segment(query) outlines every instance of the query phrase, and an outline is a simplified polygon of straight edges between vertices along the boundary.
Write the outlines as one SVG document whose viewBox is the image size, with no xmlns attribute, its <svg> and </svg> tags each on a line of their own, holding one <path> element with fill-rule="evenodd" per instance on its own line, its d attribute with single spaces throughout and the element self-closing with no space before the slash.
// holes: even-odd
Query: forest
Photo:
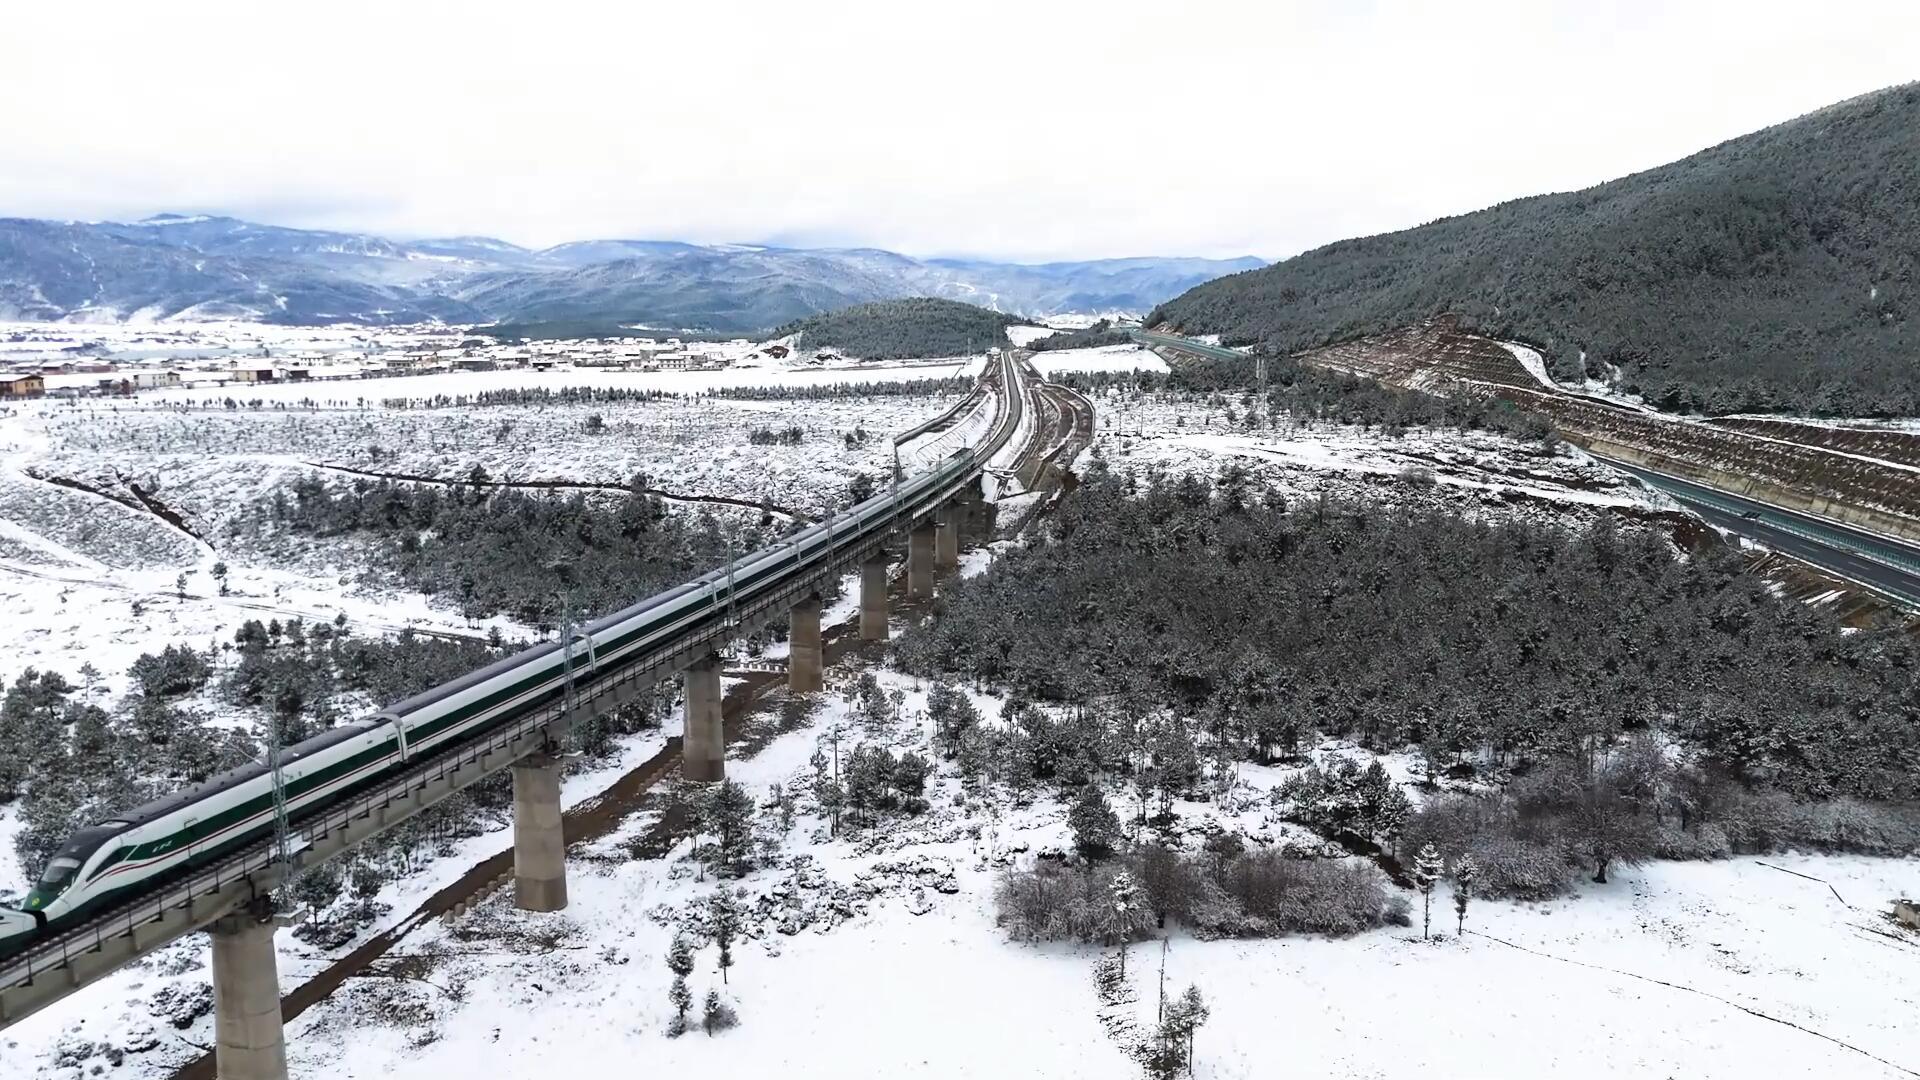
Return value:
<svg viewBox="0 0 1920 1080">
<path fill-rule="evenodd" d="M 1083 329 L 1059 333 L 1036 339 L 1026 347 L 1037 352 L 1056 350 L 1090 348 L 1129 344 L 1133 342 L 1131 332 L 1125 329 L 1114 328 L 1109 320 L 1102 319 Z"/>
<path fill-rule="evenodd" d="M 77 683 L 59 672 L 24 670 L 0 697 L 0 802 L 19 799 L 21 828 L 13 853 L 34 873 L 73 830 L 260 758 L 265 724 L 274 724 L 283 744 L 291 744 L 348 719 L 348 705 L 397 701 L 499 658 L 506 643 L 446 640 L 405 633 L 389 639 L 359 637 L 342 618 L 332 623 L 247 620 L 231 639 L 205 651 L 173 644 L 132 664 L 133 689 L 110 710 L 93 703 L 92 688 L 101 673 L 83 666 Z M 404 847 L 453 829 L 472 814 L 471 803 L 462 803 L 393 842 Z M 258 723 L 240 726 L 216 721 L 209 707 L 238 710 Z M 393 849 L 379 846 L 365 854 L 374 863 L 388 859 Z M 389 868 L 378 876 L 385 881 L 399 871 Z"/>
<path fill-rule="evenodd" d="M 1552 895 L 1574 877 L 1651 857 L 1707 857 L 1786 846 L 1895 853 L 1920 843 L 1920 646 L 1892 625 L 1850 634 L 1816 609 L 1777 600 L 1731 550 L 1704 549 L 1682 560 L 1661 531 L 1606 519 L 1584 531 L 1490 524 L 1365 504 L 1287 503 L 1232 469 L 1137 487 L 1096 465 L 1035 541 L 954 587 L 939 615 L 899 640 L 898 661 L 924 677 L 973 679 L 1013 693 L 1008 727 L 955 754 L 1016 784 L 1057 786 L 1078 811 L 1097 777 L 1117 778 L 1136 793 L 1139 821 L 1163 819 L 1175 798 L 1208 797 L 1235 761 L 1300 762 L 1327 738 L 1351 740 L 1360 751 L 1412 754 L 1418 780 L 1434 792 L 1415 813 L 1355 760 L 1317 765 L 1274 791 L 1275 811 L 1363 851 L 1403 852 L 1426 846 L 1479 861 L 1487 895 Z M 1369 892 L 1337 919 L 1389 919 Z"/>
<path fill-rule="evenodd" d="M 1006 327 L 1023 324 L 1027 320 L 955 301 L 926 296 L 856 305 L 795 321 L 774 331 L 773 337 L 796 336 L 796 347 L 803 350 L 836 349 L 845 355 L 871 361 L 981 354 L 992 347 L 1010 348 Z"/>
<path fill-rule="evenodd" d="M 760 525 L 726 523 L 707 512 L 671 513 L 658 498 L 643 493 L 644 477 L 624 493 L 576 493 L 565 495 L 459 484 L 446 487 L 361 478 L 340 485 L 305 476 L 265 497 L 234 528 L 252 534 L 271 549 L 290 538 L 367 540 L 371 572 L 405 588 L 456 602 L 467 617 L 477 619 L 503 613 L 545 634 L 560 627 L 569 611 L 577 622 L 617 610 L 763 546 L 772 537 Z"/>
<path fill-rule="evenodd" d="M 1775 411 L 1826 416 L 1909 416 L 1920 414 L 1920 336 L 1914 322 L 1920 267 L 1920 160 L 1913 139 L 1920 126 L 1920 83 L 1858 98 L 1717 146 L 1671 164 L 1580 191 L 1525 198 L 1398 232 L 1334 243 L 1273 265 L 1208 282 L 1159 307 L 1147 321 L 1190 334 L 1220 333 L 1227 344 L 1261 344 L 1286 353 L 1409 325 L 1443 312 L 1458 313 L 1467 328 L 1537 346 L 1562 380 L 1604 379 L 1667 410 L 1710 413 Z"/>
<path fill-rule="evenodd" d="M 1263 407 L 1267 415 L 1336 422 L 1401 433 L 1420 426 L 1492 431 L 1541 443 L 1553 437 L 1550 424 L 1504 400 L 1475 401 L 1464 398 L 1450 398 L 1404 389 L 1302 363 L 1291 357 L 1274 357 L 1266 360 L 1265 393 L 1261 396 L 1257 361 L 1251 357 L 1238 360 L 1212 359 L 1183 362 L 1163 373 L 1144 370 L 1121 372 L 1061 372 L 1055 380 L 1086 393 L 1118 386 L 1153 392 L 1169 390 L 1201 395 L 1230 395 L 1249 414 Z"/>
</svg>

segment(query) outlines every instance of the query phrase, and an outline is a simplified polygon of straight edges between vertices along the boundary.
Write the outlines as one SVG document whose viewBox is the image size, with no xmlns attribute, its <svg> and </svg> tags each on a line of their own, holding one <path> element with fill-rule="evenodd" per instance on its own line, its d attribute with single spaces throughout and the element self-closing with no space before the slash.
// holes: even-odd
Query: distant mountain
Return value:
<svg viewBox="0 0 1920 1080">
<path fill-rule="evenodd" d="M 400 280 L 385 280 L 364 271 L 374 259 L 404 267 L 398 258 L 351 251 L 310 252 L 294 256 L 276 253 L 204 253 L 164 226 L 147 231 L 130 226 L 69 224 L 25 219 L 0 219 L 0 318 L 25 320 L 252 319 L 293 323 L 471 321 L 479 315 L 465 304 Z M 248 241 L 233 241 L 243 250 Z"/>
<path fill-rule="evenodd" d="M 1264 342 L 1286 352 L 1414 323 L 1445 310 L 1459 313 L 1468 327 L 1540 346 L 1561 379 L 1600 378 L 1676 411 L 1786 411 L 1830 415 L 1920 415 L 1920 83 L 1860 97 L 1719 145 L 1677 162 L 1584 190 L 1524 199 L 1397 233 L 1342 241 L 1269 267 L 1208 282 L 1161 306 L 1152 318 L 1184 333 L 1220 333 L 1228 343 Z"/>
<path fill-rule="evenodd" d="M 292 323 L 507 322 L 604 321 L 727 331 L 761 330 L 819 312 L 875 300 L 937 295 L 1019 315 L 1145 310 L 1201 280 L 1260 264 L 1258 260 L 1136 259 L 1030 265 L 968 260 L 919 260 L 879 249 L 801 249 L 620 239 L 579 241 L 536 251 L 484 236 L 398 241 L 368 234 L 285 228 L 218 216 L 164 214 L 136 222 L 71 223 L 0 218 L 0 320 L 238 318 Z"/>
<path fill-rule="evenodd" d="M 872 360 L 971 355 L 1010 344 L 1005 328 L 1021 322 L 1020 318 L 952 300 L 918 297 L 873 302 L 846 307 L 801 319 L 775 330 L 775 337 L 793 337 L 795 347 L 804 350 L 830 348 L 848 356 Z"/>
<path fill-rule="evenodd" d="M 1185 258 L 1131 258 L 1027 265 L 936 259 L 927 264 L 952 273 L 955 283 L 937 293 L 1026 314 L 1145 312 L 1167 298 L 1224 275 L 1263 267 L 1264 260 L 1247 257 L 1228 260 Z M 987 296 L 968 295 L 976 290 L 988 292 Z M 1004 297 L 1009 303 L 995 304 Z"/>
</svg>

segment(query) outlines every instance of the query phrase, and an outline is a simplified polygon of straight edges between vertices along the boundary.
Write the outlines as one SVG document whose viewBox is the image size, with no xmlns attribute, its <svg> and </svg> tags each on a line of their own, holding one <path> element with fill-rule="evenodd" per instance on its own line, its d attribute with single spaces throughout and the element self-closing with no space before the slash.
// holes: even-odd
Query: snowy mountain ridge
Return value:
<svg viewBox="0 0 1920 1080">
<path fill-rule="evenodd" d="M 212 215 L 160 214 L 135 222 L 80 222 L 0 217 L 0 320 L 143 321 L 245 319 L 301 325 L 621 319 L 688 328 L 750 332 L 859 302 L 923 295 L 985 300 L 995 309 L 1031 317 L 1083 311 L 1143 311 L 1213 277 L 1262 265 L 1258 259 L 1131 258 L 1027 265 L 979 260 L 921 259 L 873 248 L 817 249 L 625 239 L 590 239 L 534 250 L 484 235 L 399 241 L 372 234 L 289 228 Z"/>
</svg>

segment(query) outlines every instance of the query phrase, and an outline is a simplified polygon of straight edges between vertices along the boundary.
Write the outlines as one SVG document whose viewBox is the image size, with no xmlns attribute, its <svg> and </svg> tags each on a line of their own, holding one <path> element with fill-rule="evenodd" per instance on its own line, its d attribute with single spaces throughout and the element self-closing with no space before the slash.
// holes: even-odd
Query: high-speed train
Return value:
<svg viewBox="0 0 1920 1080">
<path fill-rule="evenodd" d="M 960 450 L 936 467 L 780 543 L 587 625 L 577 633 L 571 661 L 562 642 L 545 643 L 292 746 L 281 756 L 285 799 L 290 818 L 388 778 L 412 760 L 434 754 L 559 698 L 565 691 L 570 662 L 574 688 L 584 688 L 693 629 L 725 620 L 732 609 L 789 580 L 789 571 L 824 559 L 845 546 L 884 532 L 894 524 L 897 509 L 958 485 L 994 448 Z M 0 907 L 0 958 L 17 953 L 39 935 L 56 933 L 157 883 L 227 856 L 270 835 L 276 817 L 269 767 L 253 763 L 77 832 L 58 849 L 19 909 Z M 1003 358 L 1003 387 L 1016 386 L 1010 360 Z M 1008 408 L 1020 409 L 1018 394 L 1007 394 Z"/>
</svg>

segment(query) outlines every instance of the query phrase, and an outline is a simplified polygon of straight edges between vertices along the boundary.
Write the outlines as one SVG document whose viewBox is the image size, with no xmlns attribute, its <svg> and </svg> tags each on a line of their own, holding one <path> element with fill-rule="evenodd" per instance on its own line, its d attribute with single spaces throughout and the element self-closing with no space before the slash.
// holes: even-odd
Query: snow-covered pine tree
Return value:
<svg viewBox="0 0 1920 1080">
<path fill-rule="evenodd" d="M 845 792 L 837 777 L 837 731 L 835 735 L 835 758 L 830 768 L 829 758 L 824 752 L 817 750 L 811 759 L 814 773 L 813 793 L 821 809 L 829 818 L 830 836 L 837 836 L 840 809 L 845 805 Z"/>
<path fill-rule="evenodd" d="M 1127 945 L 1133 933 L 1144 928 L 1151 917 L 1144 894 L 1129 872 L 1122 870 L 1116 874 L 1109 884 L 1110 905 L 1106 914 L 1107 932 L 1117 942 L 1119 949 L 1119 972 L 1124 978 Z"/>
<path fill-rule="evenodd" d="M 710 1037 L 717 1032 L 729 1029 L 737 1025 L 738 1017 L 731 1005 L 721 999 L 719 991 L 710 990 L 705 1000 L 703 1026 Z"/>
<path fill-rule="evenodd" d="M 1384 844 L 1385 840 L 1398 834 L 1411 811 L 1411 805 L 1405 794 L 1387 773 L 1377 758 L 1361 772 L 1358 783 L 1360 825 L 1371 838 Z"/>
<path fill-rule="evenodd" d="M 694 971 L 695 961 L 691 942 L 683 935 L 677 935 L 667 955 L 666 962 L 674 977 L 670 992 L 670 1000 L 676 1009 L 677 1018 L 683 1028 L 686 1013 L 691 1004 L 691 994 L 685 978 Z"/>
<path fill-rule="evenodd" d="M 1076 850 L 1086 859 L 1095 860 L 1111 854 L 1120 831 L 1119 822 L 1096 782 L 1090 781 L 1084 785 L 1069 812 L 1069 823 L 1073 833 Z"/>
<path fill-rule="evenodd" d="M 1179 1075 L 1184 1061 L 1184 1044 L 1173 1017 L 1169 1016 L 1156 1026 L 1152 1034 L 1139 1049 L 1138 1057 L 1148 1080 L 1172 1080 Z"/>
<path fill-rule="evenodd" d="M 1185 1063 L 1190 1076 L 1193 1070 L 1193 1049 L 1195 1032 L 1210 1018 L 1210 1010 L 1196 985 L 1190 984 L 1170 1011 L 1176 1012 L 1180 1017 L 1185 1037 Z"/>
<path fill-rule="evenodd" d="M 1445 872 L 1444 860 L 1436 847 L 1430 842 L 1423 846 L 1417 855 L 1412 875 L 1415 885 L 1423 895 L 1423 940 L 1430 936 L 1431 899 L 1436 885 Z"/>
<path fill-rule="evenodd" d="M 719 951 L 718 965 L 723 977 L 723 983 L 727 982 L 727 971 L 733 964 L 731 946 L 739 931 L 739 913 L 731 897 L 723 889 L 710 900 L 711 932 Z"/>
<path fill-rule="evenodd" d="M 676 1037 L 684 1033 L 686 1026 L 686 1012 L 691 1007 L 692 997 L 690 989 L 684 978 L 676 976 L 671 984 L 669 993 L 670 1001 L 677 1013 L 667 1028 L 670 1037 Z"/>
<path fill-rule="evenodd" d="M 751 869 L 752 839 L 755 803 L 744 787 L 732 781 L 725 781 L 712 791 L 707 808 L 707 828 L 717 836 L 716 874 L 741 874 Z"/>
<path fill-rule="evenodd" d="M 1457 916 L 1457 935 L 1464 935 L 1464 921 L 1468 907 L 1473 885 L 1478 873 L 1477 867 L 1470 855 L 1462 855 L 1454 869 L 1454 904 Z"/>
</svg>

